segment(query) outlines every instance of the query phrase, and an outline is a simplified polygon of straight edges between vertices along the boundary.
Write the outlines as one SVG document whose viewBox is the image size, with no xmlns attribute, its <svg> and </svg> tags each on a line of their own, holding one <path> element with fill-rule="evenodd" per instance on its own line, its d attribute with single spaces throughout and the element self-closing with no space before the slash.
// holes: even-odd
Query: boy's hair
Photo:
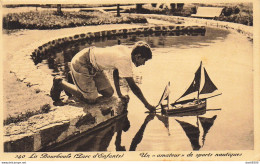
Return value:
<svg viewBox="0 0 260 164">
<path fill-rule="evenodd" d="M 148 60 L 152 58 L 152 52 L 150 47 L 146 42 L 142 41 L 138 41 L 134 46 L 131 54 L 132 57 L 137 54 L 141 54 L 141 57 L 146 59 Z"/>
</svg>

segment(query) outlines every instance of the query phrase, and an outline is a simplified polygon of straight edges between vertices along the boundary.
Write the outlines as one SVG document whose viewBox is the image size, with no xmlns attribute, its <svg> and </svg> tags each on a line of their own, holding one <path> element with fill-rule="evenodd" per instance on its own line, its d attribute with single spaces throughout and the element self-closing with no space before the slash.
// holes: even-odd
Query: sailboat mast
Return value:
<svg viewBox="0 0 260 164">
<path fill-rule="evenodd" d="M 199 96 L 200 92 L 199 94 L 200 90 L 201 77 L 201 73 L 200 74 L 200 78 L 199 82 L 198 93 L 197 98 L 199 101 Z M 201 60 L 200 66 L 200 70 L 201 72 L 202 63 L 202 62 Z"/>
<path fill-rule="evenodd" d="M 167 105 L 169 111 L 170 107 L 169 96 L 168 94 L 167 101 Z"/>
<path fill-rule="evenodd" d="M 198 122 L 199 119 L 197 114 L 196 118 L 197 116 L 197 122 L 196 122 L 198 129 L 199 127 L 199 120 Z"/>
<path fill-rule="evenodd" d="M 198 92 L 197 99 L 199 99 L 199 89 Z"/>
</svg>

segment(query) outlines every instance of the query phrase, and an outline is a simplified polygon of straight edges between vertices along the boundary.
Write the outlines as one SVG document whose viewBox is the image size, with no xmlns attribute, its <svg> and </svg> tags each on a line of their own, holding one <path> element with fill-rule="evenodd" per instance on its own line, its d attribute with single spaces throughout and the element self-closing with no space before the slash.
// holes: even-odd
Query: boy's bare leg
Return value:
<svg viewBox="0 0 260 164">
<path fill-rule="evenodd" d="M 75 85 L 67 82 L 68 81 L 62 80 L 61 85 L 63 89 L 63 90 L 68 92 L 74 96 L 85 102 L 92 104 L 96 102 L 96 100 L 93 100 L 85 99 L 83 95 L 80 93 Z"/>
<path fill-rule="evenodd" d="M 76 86 L 72 84 L 67 82 L 68 81 L 62 80 L 61 85 L 64 91 L 66 91 L 78 98 L 83 98 L 82 94 L 77 90 Z"/>
<path fill-rule="evenodd" d="M 79 92 L 76 86 L 76 85 L 70 83 L 66 81 L 59 76 L 55 76 L 53 80 L 53 85 L 50 92 L 51 98 L 52 98 L 54 102 L 60 102 L 60 94 L 63 90 L 68 93 L 70 93 L 70 94 L 87 103 L 92 104 L 96 103 L 97 99 L 88 99 L 84 98 L 84 97 L 81 92 Z"/>
</svg>

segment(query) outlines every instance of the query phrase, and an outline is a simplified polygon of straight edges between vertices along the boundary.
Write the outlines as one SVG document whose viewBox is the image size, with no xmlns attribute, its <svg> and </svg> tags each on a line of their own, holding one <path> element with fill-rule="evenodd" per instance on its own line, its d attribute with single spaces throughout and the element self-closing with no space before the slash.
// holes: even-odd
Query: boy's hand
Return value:
<svg viewBox="0 0 260 164">
<path fill-rule="evenodd" d="M 150 113 L 146 118 L 145 121 L 149 121 L 148 122 L 154 119 L 155 115 L 155 114 Z"/>
<path fill-rule="evenodd" d="M 130 99 L 128 95 L 124 95 L 126 96 L 122 95 L 119 97 L 122 101 L 129 102 L 129 98 Z"/>
<path fill-rule="evenodd" d="M 156 111 L 156 107 L 149 104 L 145 105 L 145 106 L 151 113 L 155 113 Z"/>
</svg>

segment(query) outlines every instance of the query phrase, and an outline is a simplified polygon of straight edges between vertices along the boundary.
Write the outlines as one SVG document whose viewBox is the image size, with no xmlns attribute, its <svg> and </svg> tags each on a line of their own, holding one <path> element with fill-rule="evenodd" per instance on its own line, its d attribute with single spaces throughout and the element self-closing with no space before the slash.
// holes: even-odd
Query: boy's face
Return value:
<svg viewBox="0 0 260 164">
<path fill-rule="evenodd" d="M 145 58 L 141 57 L 141 54 L 137 54 L 135 55 L 135 59 L 134 63 L 136 67 L 138 67 L 142 65 L 145 65 L 145 62 L 148 60 Z"/>
</svg>

